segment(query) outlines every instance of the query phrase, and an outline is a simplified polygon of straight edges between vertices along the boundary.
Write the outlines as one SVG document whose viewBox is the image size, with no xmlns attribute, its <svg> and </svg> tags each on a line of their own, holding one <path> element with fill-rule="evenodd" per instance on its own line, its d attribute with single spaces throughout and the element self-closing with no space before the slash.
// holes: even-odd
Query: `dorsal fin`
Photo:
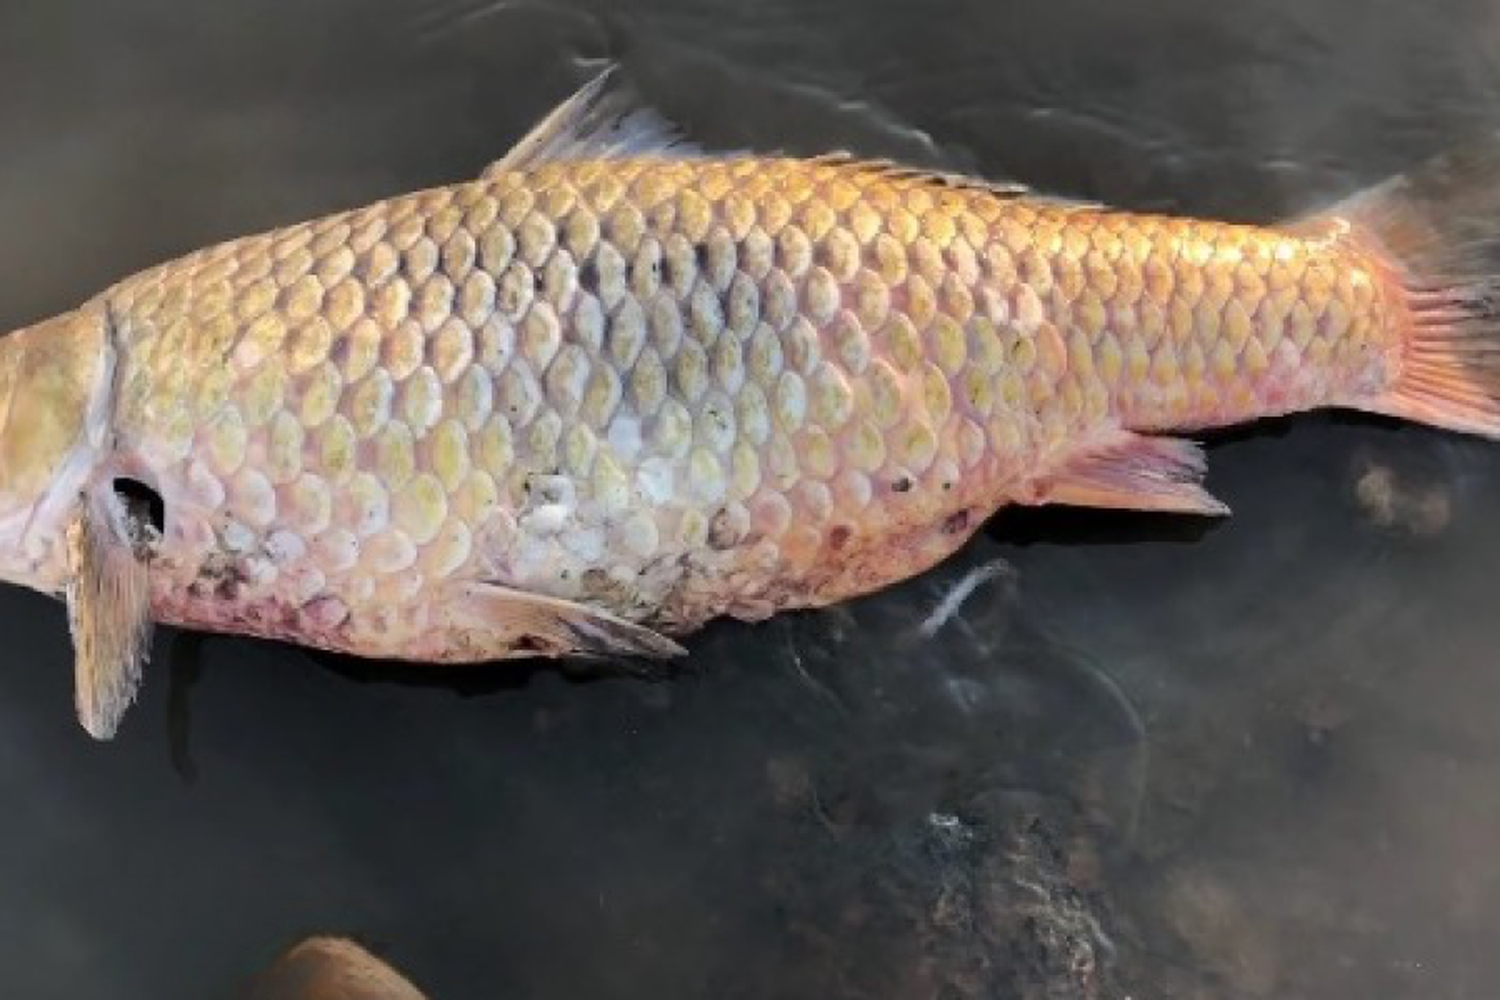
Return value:
<svg viewBox="0 0 1500 1000">
<path fill-rule="evenodd" d="M 750 155 L 744 150 L 709 152 L 687 138 L 681 127 L 644 102 L 636 90 L 625 82 L 616 65 L 610 65 L 547 115 L 502 158 L 489 165 L 481 176 L 486 180 L 504 172 L 529 169 L 557 160 L 612 159 L 642 156 L 668 156 L 681 159 L 729 159 Z M 809 158 L 809 162 L 942 187 L 983 191 L 999 197 L 1030 197 L 1066 208 L 1100 209 L 1097 203 L 1036 194 L 1029 186 L 1011 181 L 991 180 L 966 174 L 905 165 L 894 160 L 865 157 L 843 149 Z M 786 154 L 765 152 L 768 159 Z"/>
<path fill-rule="evenodd" d="M 641 100 L 635 90 L 623 82 L 617 67 L 611 65 L 546 116 L 501 159 L 491 164 L 482 175 L 486 179 L 502 172 L 532 168 L 552 160 L 609 159 L 633 156 L 669 154 L 678 158 L 698 158 L 706 155 L 700 147 L 687 140 L 681 128 Z"/>
<path fill-rule="evenodd" d="M 1073 210 L 1107 211 L 1109 207 L 1099 202 L 1041 193 L 1023 183 L 1006 180 L 994 180 L 958 172 L 911 166 L 890 159 L 862 157 L 849 151 L 837 151 L 810 158 L 810 162 L 872 173 L 891 179 L 952 189 L 981 191 L 1000 198 L 1025 198 L 1059 208 Z"/>
<path fill-rule="evenodd" d="M 810 162 L 827 165 L 845 167 L 890 178 L 949 188 L 979 190 L 1003 197 L 1011 197 L 1035 194 L 1031 188 L 1018 182 L 987 179 L 957 172 L 911 166 L 886 158 L 866 158 L 846 149 L 812 157 Z"/>
</svg>

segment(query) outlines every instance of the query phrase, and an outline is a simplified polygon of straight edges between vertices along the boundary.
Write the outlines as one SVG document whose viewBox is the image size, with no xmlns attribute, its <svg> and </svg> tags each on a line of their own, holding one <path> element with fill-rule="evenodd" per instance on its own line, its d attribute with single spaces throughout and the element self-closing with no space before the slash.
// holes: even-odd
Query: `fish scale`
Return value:
<svg viewBox="0 0 1500 1000">
<path fill-rule="evenodd" d="M 1340 248 L 1273 231 L 1133 216 L 1006 195 L 851 163 L 746 158 L 726 161 L 648 159 L 562 163 L 406 197 L 208 250 L 126 281 L 105 296 L 124 345 L 117 427 L 122 449 L 150 469 L 175 515 L 153 578 L 160 600 L 189 623 L 223 622 L 383 655 L 409 655 L 414 637 L 430 635 L 443 582 L 478 575 L 659 625 L 690 626 L 721 612 L 757 617 L 783 605 L 829 603 L 912 572 L 952 551 L 992 508 L 1030 488 L 1029 473 L 1109 427 L 1185 427 L 1309 405 L 1335 381 L 1384 364 L 1395 334 L 1375 300 L 1378 281 Z M 220 584 L 226 559 L 237 567 L 231 602 Z M 420 654 L 439 659 L 454 648 L 444 639 Z"/>
</svg>

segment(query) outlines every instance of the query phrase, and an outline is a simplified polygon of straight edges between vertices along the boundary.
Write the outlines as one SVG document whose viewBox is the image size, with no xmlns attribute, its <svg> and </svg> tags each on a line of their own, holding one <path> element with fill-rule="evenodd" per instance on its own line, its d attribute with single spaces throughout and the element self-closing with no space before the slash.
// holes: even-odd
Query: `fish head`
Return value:
<svg viewBox="0 0 1500 1000">
<path fill-rule="evenodd" d="M 108 419 L 106 408 L 111 377 L 106 314 L 102 308 L 87 306 L 0 337 L 0 579 L 50 593 L 61 592 L 66 580 L 65 534 L 79 495 L 98 463 Z"/>
</svg>

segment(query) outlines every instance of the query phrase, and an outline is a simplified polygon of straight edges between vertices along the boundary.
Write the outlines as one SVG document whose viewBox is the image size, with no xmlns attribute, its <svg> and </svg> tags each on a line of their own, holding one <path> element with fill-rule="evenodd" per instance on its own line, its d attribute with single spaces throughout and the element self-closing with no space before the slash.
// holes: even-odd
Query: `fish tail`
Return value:
<svg viewBox="0 0 1500 1000">
<path fill-rule="evenodd" d="M 1404 300 L 1404 317 L 1398 305 L 1397 331 L 1399 339 L 1383 389 L 1350 404 L 1355 408 L 1500 440 L 1500 134 L 1439 155 L 1420 167 L 1361 192 L 1307 221 L 1336 225 L 1361 249 L 1384 261 L 1394 274 L 1396 294 Z"/>
</svg>

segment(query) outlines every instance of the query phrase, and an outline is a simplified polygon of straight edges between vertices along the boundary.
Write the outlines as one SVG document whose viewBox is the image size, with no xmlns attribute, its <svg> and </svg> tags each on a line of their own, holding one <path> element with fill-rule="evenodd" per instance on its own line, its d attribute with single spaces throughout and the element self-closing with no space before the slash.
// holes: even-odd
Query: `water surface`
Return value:
<svg viewBox="0 0 1500 1000">
<path fill-rule="evenodd" d="M 1224 524 L 1075 512 L 1006 512 L 950 566 L 890 592 L 828 612 L 709 629 L 673 681 L 571 678 L 549 669 L 435 673 L 332 661 L 267 643 L 163 633 L 141 702 L 113 745 L 92 745 L 72 721 L 70 654 L 61 607 L 22 591 L 0 591 L 6 647 L 0 684 L 0 995 L 31 998 L 230 998 L 281 949 L 311 932 L 354 935 L 440 1000 L 463 998 L 1082 997 L 1492 997 L 1500 980 L 1492 930 L 1500 921 L 1499 617 L 1493 611 L 1500 448 L 1379 421 L 1315 415 L 1226 435 L 1211 448 L 1210 487 L 1236 511 Z M 643 92 L 711 144 L 816 152 L 841 145 L 1131 206 L 1269 221 L 1346 192 L 1499 120 L 1493 4 L 1262 0 L 1238 4 L 837 0 L 425 3 L 394 0 L 52 2 L 0 6 L 0 326 L 10 328 L 71 306 L 115 278 L 201 244 L 476 173 L 605 58 L 620 59 Z M 957 582 L 998 559 L 1007 561 L 932 638 L 921 624 Z"/>
</svg>

